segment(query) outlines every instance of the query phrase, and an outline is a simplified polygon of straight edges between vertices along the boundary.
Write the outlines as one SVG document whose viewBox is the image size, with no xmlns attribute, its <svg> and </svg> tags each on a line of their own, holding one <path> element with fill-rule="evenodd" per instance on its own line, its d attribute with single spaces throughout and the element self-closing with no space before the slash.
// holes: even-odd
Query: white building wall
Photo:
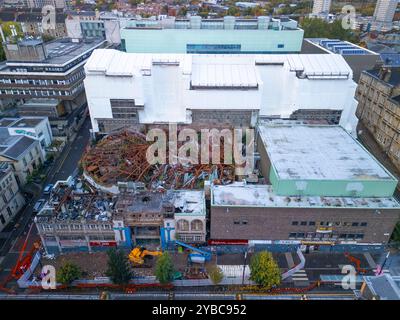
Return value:
<svg viewBox="0 0 400 320">
<path fill-rule="evenodd" d="M 346 129 L 354 132 L 357 121 L 354 114 L 355 103 L 354 96 L 357 84 L 352 80 L 352 71 L 345 61 L 338 60 L 342 63 L 340 67 L 342 71 L 344 66 L 348 66 L 348 77 L 340 79 L 326 76 L 321 79 L 298 78 L 295 71 L 290 71 L 288 63 L 283 65 L 265 64 L 255 65 L 258 79 L 258 88 L 249 90 L 237 89 L 224 90 L 220 89 L 202 89 L 190 90 L 190 69 L 181 62 L 182 66 L 174 65 L 151 65 L 151 75 L 143 75 L 139 66 L 134 76 L 107 76 L 102 72 L 86 70 L 85 88 L 94 132 L 99 132 L 96 118 L 112 118 L 110 99 L 135 99 L 137 105 L 144 105 L 143 111 L 139 111 L 139 119 L 141 123 L 179 122 L 184 123 L 191 123 L 191 118 L 186 116 L 188 109 L 208 109 L 229 110 L 236 109 L 259 110 L 260 116 L 274 116 L 289 117 L 292 112 L 299 109 L 326 109 L 343 110 L 341 123 L 346 124 Z M 254 62 L 248 54 L 243 59 L 248 62 L 250 66 L 254 66 Z M 213 55 L 209 55 L 207 62 L 213 64 Z M 232 58 L 233 63 L 239 63 Z M 136 54 L 129 54 L 134 58 Z M 309 55 L 313 57 L 318 55 Z"/>
</svg>

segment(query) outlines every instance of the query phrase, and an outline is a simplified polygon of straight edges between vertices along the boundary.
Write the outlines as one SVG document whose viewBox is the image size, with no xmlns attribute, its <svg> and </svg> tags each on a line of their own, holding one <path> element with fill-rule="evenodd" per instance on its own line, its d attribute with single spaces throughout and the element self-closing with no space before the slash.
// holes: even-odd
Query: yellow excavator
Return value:
<svg viewBox="0 0 400 320">
<path fill-rule="evenodd" d="M 147 256 L 161 256 L 163 252 L 159 251 L 149 251 L 142 247 L 135 247 L 130 253 L 128 257 L 130 261 L 136 264 L 143 265 L 144 263 L 144 258 Z"/>
</svg>

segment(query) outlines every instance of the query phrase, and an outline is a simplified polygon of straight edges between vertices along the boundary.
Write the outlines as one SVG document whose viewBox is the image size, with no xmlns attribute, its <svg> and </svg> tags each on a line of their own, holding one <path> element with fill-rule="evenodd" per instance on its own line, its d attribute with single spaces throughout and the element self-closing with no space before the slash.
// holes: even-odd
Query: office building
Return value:
<svg viewBox="0 0 400 320">
<path fill-rule="evenodd" d="M 86 99 L 83 82 L 85 75 L 83 66 L 95 48 L 107 47 L 107 42 L 102 39 L 94 39 L 82 41 L 73 41 L 67 38 L 44 43 L 39 39 L 30 38 L 15 43 L 9 42 L 4 45 L 7 61 L 0 64 L 0 98 L 10 98 L 23 100 L 28 99 L 35 99 L 32 107 L 32 101 L 28 101 L 21 109 L 21 116 L 48 116 L 54 136 L 69 137 L 74 133 L 70 131 L 85 118 L 86 106 Z M 56 109 L 64 119 L 58 119 L 53 112 L 47 113 L 43 110 Z M 56 122 L 54 118 L 64 121 L 62 123 Z M 49 103 L 57 105 L 50 109 Z"/>
<path fill-rule="evenodd" d="M 323 14 L 329 14 L 331 6 L 331 0 L 314 0 L 313 3 L 313 5 L 312 14 L 317 16 Z"/>
<path fill-rule="evenodd" d="M 341 55 L 295 55 L 242 55 L 134 54 L 111 50 L 96 50 L 85 66 L 85 85 L 92 125 L 93 133 L 106 133 L 128 126 L 140 128 L 145 125 L 173 122 L 183 124 L 202 123 L 208 126 L 224 123 L 239 127 L 254 126 L 258 118 L 287 118 L 301 120 L 323 120 L 334 125 L 339 123 L 349 131 L 354 131 L 357 121 L 354 114 L 356 106 L 354 96 L 356 85 L 352 79 L 352 71 Z"/>
<path fill-rule="evenodd" d="M 229 16 L 219 19 L 203 19 L 199 16 L 193 16 L 188 19 L 168 18 L 160 20 L 143 19 L 129 21 L 129 25 L 121 29 L 122 48 L 129 53 L 207 53 L 211 54 L 234 53 L 300 53 L 304 31 L 299 28 L 296 21 L 285 18 L 260 17 L 253 19 L 236 18 Z"/>
<path fill-rule="evenodd" d="M 393 19 L 397 6 L 399 0 L 378 0 L 376 4 L 371 27 L 372 30 L 384 31 L 388 31 L 392 29 L 393 25 Z"/>
</svg>

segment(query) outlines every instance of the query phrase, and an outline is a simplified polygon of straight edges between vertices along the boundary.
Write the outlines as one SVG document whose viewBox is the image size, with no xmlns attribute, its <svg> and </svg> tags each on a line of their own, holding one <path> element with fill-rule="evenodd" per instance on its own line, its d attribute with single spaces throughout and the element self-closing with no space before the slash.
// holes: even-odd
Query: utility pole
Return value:
<svg viewBox="0 0 400 320">
<path fill-rule="evenodd" d="M 244 285 L 245 272 L 247 259 L 248 249 L 246 249 L 246 252 L 244 254 L 244 261 L 243 270 L 242 281 L 242 285 Z"/>
<path fill-rule="evenodd" d="M 380 276 L 383 272 L 383 270 L 388 258 L 390 255 L 390 251 L 389 251 L 386 256 L 384 261 L 381 267 L 379 274 Z"/>
</svg>

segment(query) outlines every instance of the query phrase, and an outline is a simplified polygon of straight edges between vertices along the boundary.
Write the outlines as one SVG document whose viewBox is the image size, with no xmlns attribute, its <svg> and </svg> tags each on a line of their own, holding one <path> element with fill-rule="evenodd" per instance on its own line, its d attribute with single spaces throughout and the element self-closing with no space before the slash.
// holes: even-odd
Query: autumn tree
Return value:
<svg viewBox="0 0 400 320">
<path fill-rule="evenodd" d="M 279 268 L 271 253 L 266 251 L 265 251 L 254 254 L 250 261 L 250 279 L 260 285 L 267 289 L 269 289 L 280 284 L 281 278 L 281 273 Z"/>
</svg>

